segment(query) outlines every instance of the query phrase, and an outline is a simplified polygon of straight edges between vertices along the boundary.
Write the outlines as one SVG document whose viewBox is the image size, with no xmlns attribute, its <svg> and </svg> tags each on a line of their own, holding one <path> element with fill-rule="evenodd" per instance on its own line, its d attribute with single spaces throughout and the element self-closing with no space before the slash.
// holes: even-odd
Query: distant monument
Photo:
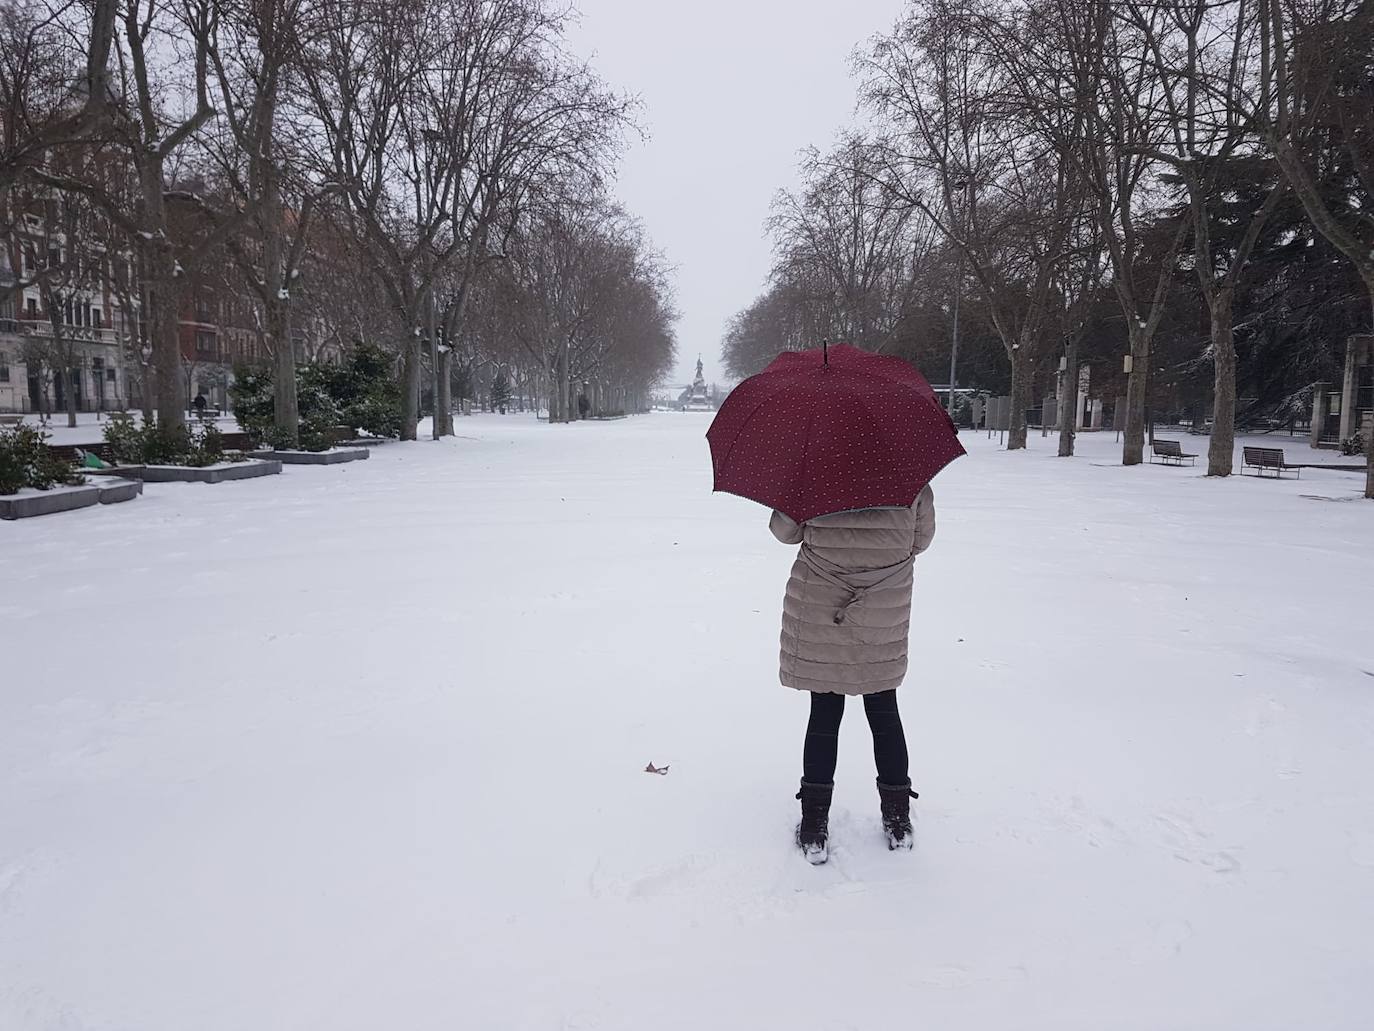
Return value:
<svg viewBox="0 0 1374 1031">
<path fill-rule="evenodd" d="M 696 372 L 693 384 L 680 398 L 683 411 L 710 411 L 714 410 L 709 398 L 708 391 L 704 378 L 702 358 L 699 356 L 696 368 Z"/>
</svg>

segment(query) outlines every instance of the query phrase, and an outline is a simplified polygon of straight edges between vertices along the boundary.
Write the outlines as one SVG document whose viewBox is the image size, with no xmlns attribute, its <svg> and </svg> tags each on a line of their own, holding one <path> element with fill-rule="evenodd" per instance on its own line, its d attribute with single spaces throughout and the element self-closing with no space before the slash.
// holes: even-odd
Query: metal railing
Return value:
<svg viewBox="0 0 1374 1031">
<path fill-rule="evenodd" d="M 110 327 L 103 326 L 99 328 L 71 325 L 64 325 L 62 331 L 66 340 L 75 343 L 89 343 L 110 346 L 115 346 L 121 343 L 121 333 Z M 11 320 L 16 327 L 9 332 L 18 332 L 29 336 L 52 338 L 53 334 L 51 323 L 46 319 L 26 319 Z M 0 331 L 4 328 L 0 323 Z"/>
</svg>

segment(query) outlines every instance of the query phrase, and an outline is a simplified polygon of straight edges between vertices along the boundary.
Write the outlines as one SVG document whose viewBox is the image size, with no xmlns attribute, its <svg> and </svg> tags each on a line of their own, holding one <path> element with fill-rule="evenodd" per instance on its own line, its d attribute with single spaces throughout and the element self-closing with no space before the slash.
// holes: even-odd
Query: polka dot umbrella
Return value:
<svg viewBox="0 0 1374 1031">
<path fill-rule="evenodd" d="M 902 359 L 868 353 L 844 343 L 823 349 L 783 353 L 761 373 L 740 383 L 725 400 L 707 433 L 714 468 L 715 490 L 739 495 L 781 511 L 800 523 L 828 513 L 873 507 L 908 506 L 942 468 L 965 453 L 953 425 L 926 379 Z"/>
</svg>

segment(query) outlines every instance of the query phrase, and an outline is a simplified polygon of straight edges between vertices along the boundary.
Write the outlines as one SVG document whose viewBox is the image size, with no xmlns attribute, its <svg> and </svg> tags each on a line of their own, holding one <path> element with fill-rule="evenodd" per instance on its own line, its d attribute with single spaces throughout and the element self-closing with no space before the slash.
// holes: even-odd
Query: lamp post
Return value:
<svg viewBox="0 0 1374 1031">
<path fill-rule="evenodd" d="M 950 366 L 948 381 L 947 413 L 952 421 L 955 416 L 955 392 L 957 376 L 957 362 L 959 346 L 960 314 L 960 305 L 962 290 L 962 272 L 964 245 L 965 241 L 961 241 L 958 248 L 952 318 L 952 332 Z M 971 199 L 973 183 L 971 178 L 963 178 L 951 184 L 956 188 L 963 191 L 965 201 L 962 233 L 966 238 L 968 227 L 971 223 Z"/>
</svg>

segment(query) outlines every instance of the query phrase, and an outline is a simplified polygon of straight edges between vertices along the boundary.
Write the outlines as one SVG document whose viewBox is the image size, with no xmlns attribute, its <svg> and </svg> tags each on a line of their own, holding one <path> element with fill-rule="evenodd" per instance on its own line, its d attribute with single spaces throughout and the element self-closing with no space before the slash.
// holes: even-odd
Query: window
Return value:
<svg viewBox="0 0 1374 1031">
<path fill-rule="evenodd" d="M 1358 373 L 1355 408 L 1357 412 L 1374 410 L 1374 365 L 1367 365 L 1360 369 Z"/>
<path fill-rule="evenodd" d="M 37 300 L 34 298 L 28 298 L 26 301 L 26 314 L 31 319 L 37 319 L 39 316 Z"/>
<path fill-rule="evenodd" d="M 196 353 L 198 357 L 207 358 L 213 357 L 216 351 L 216 337 L 213 332 L 205 331 L 198 331 L 196 335 Z"/>
<path fill-rule="evenodd" d="M 8 363 L 8 358 L 0 354 L 0 383 L 10 383 L 10 369 Z"/>
<path fill-rule="evenodd" d="M 112 384 L 116 382 L 116 369 L 112 368 L 108 368 L 105 374 L 107 382 Z"/>
<path fill-rule="evenodd" d="M 96 307 L 91 310 L 92 322 L 93 327 L 98 330 L 103 328 L 102 317 L 102 311 Z"/>
</svg>

